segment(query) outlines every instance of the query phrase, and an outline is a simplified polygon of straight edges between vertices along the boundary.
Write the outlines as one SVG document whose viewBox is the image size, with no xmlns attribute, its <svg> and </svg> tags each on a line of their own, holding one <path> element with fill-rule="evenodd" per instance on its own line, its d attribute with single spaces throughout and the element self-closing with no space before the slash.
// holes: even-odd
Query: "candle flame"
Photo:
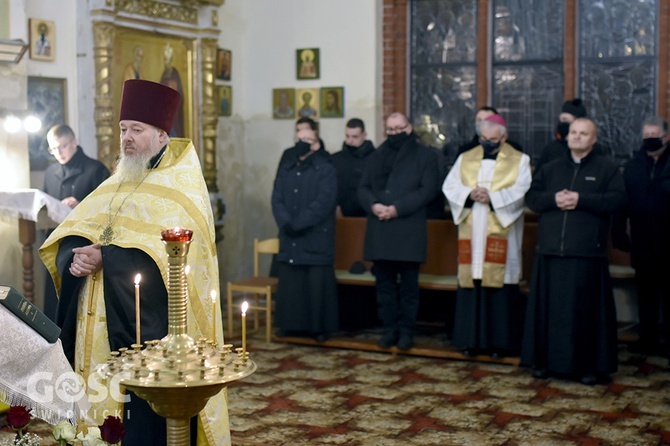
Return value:
<svg viewBox="0 0 670 446">
<path fill-rule="evenodd" d="M 216 301 L 216 291 L 212 290 L 211 293 L 211 298 L 213 303 L 217 302 Z"/>
<path fill-rule="evenodd" d="M 241 310 L 243 315 L 245 315 L 248 309 L 248 305 L 249 306 L 247 301 L 245 301 L 242 303 Z"/>
<path fill-rule="evenodd" d="M 190 270 L 190 265 L 186 265 L 185 270 L 185 274 L 188 275 Z"/>
<path fill-rule="evenodd" d="M 135 277 L 135 282 L 134 280 L 135 285 L 139 285 L 139 284 L 141 280 L 141 274 L 137 274 Z"/>
</svg>

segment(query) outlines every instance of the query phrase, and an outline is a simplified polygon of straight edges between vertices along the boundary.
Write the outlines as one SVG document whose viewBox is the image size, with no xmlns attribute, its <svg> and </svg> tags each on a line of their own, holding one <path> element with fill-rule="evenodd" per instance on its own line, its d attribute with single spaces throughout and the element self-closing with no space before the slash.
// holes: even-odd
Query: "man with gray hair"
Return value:
<svg viewBox="0 0 670 446">
<path fill-rule="evenodd" d="M 523 306 L 519 289 L 519 282 L 522 273 L 521 250 L 524 220 L 524 196 L 531 184 L 530 158 L 506 143 L 506 123 L 500 115 L 493 114 L 483 121 L 480 128 L 480 144 L 460 155 L 444 181 L 442 190 L 449 202 L 454 223 L 459 226 L 458 245 L 458 284 L 453 341 L 453 346 L 460 347 L 465 355 L 487 354 L 496 357 L 518 353 L 521 344 Z"/>
<path fill-rule="evenodd" d="M 668 132 L 668 122 L 655 116 L 645 119 L 642 126 L 642 145 L 631 160 L 626 163 L 623 176 L 628 196 L 628 205 L 625 213 L 615 220 L 613 228 L 613 240 L 615 248 L 630 252 L 632 265 L 635 269 L 635 277 L 638 299 L 639 331 L 639 340 L 630 347 L 633 352 L 649 355 L 663 354 L 668 355 L 670 338 L 670 294 L 665 279 L 667 254 L 670 250 L 670 197 L 667 192 L 670 188 L 670 170 L 668 143 L 670 139 Z M 630 233 L 626 232 L 627 222 L 630 228 Z"/>
<path fill-rule="evenodd" d="M 83 200 L 54 231 L 40 248 L 40 255 L 50 274 L 60 297 L 56 317 L 64 353 L 78 374 L 86 381 L 109 358 L 112 351 L 164 337 L 168 334 L 168 308 L 167 259 L 160 233 L 165 228 L 194 228 L 189 249 L 190 272 L 187 286 L 190 298 L 187 313 L 190 334 L 196 338 L 214 332 L 212 336 L 219 345 L 223 345 L 223 333 L 217 320 L 221 318 L 220 307 L 210 305 L 209 292 L 219 288 L 218 268 L 212 208 L 196 150 L 190 139 L 168 137 L 182 95 L 165 85 L 141 79 L 130 79 L 123 84 L 119 119 L 120 141 L 120 159 L 115 173 Z M 126 445 L 166 445 L 167 433 L 166 420 L 153 412 L 148 403 L 128 391 L 128 401 L 119 401 L 108 391 L 93 404 L 84 423 L 101 425 L 106 415 L 122 414 L 127 434 L 123 440 Z M 211 397 L 198 416 L 191 420 L 197 426 L 198 444 L 230 445 L 226 397 L 223 392 Z M 143 285 L 141 299 L 131 279 L 139 273 Z"/>
</svg>

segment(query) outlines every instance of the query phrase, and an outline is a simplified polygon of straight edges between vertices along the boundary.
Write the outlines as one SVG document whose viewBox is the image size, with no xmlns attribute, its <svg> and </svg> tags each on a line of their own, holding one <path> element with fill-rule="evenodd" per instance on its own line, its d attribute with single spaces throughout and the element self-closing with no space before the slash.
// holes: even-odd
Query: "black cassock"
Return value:
<svg viewBox="0 0 670 446">
<path fill-rule="evenodd" d="M 609 375 L 615 372 L 618 364 L 616 312 L 607 258 L 564 257 L 536 254 L 532 276 L 530 298 L 528 303 L 521 363 L 563 375 L 580 376 L 591 374 Z"/>
</svg>

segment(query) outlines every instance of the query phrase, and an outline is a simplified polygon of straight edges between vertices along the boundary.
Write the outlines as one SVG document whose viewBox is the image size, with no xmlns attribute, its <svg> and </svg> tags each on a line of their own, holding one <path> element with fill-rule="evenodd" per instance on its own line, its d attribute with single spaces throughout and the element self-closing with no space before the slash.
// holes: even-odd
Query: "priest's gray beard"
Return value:
<svg viewBox="0 0 670 446">
<path fill-rule="evenodd" d="M 136 153 L 134 156 L 129 156 L 122 150 L 120 159 L 117 165 L 115 174 L 118 175 L 121 182 L 139 182 L 143 180 L 148 171 L 148 166 L 149 162 L 153 156 L 150 151 Z"/>
</svg>

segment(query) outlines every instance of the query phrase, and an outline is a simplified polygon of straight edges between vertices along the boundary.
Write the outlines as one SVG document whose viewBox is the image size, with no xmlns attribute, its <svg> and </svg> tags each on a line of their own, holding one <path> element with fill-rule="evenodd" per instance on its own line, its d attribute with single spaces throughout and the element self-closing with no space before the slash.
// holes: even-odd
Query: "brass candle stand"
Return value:
<svg viewBox="0 0 670 446">
<path fill-rule="evenodd" d="M 145 341 L 145 350 L 138 344 L 112 352 L 107 362 L 101 369 L 104 376 L 109 379 L 122 372 L 120 384 L 148 402 L 155 412 L 166 419 L 168 446 L 188 446 L 190 442 L 190 418 L 198 414 L 205 406 L 209 398 L 217 394 L 229 383 L 243 378 L 253 373 L 256 369 L 255 363 L 248 359 L 248 354 L 238 347 L 233 354 L 231 344 L 226 344 L 218 348 L 216 339 L 201 338 L 196 341 L 187 334 L 187 284 L 185 270 L 187 256 L 192 234 L 190 230 L 177 228 L 162 231 L 162 237 L 168 256 L 168 334 L 161 340 Z"/>
</svg>

